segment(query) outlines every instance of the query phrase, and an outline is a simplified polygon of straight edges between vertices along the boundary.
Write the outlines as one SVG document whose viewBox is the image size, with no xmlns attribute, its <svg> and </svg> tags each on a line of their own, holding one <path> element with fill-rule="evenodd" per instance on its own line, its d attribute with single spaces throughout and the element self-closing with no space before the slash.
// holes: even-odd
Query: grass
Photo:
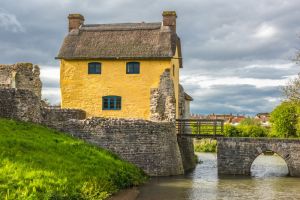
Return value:
<svg viewBox="0 0 300 200">
<path fill-rule="evenodd" d="M 194 144 L 194 148 L 195 152 L 216 152 L 217 142 L 216 140 L 206 139 L 202 139 L 200 140 L 195 140 Z"/>
<path fill-rule="evenodd" d="M 121 189 L 140 184 L 147 179 L 141 170 L 129 163 L 121 160 L 115 155 L 100 148 L 90 145 L 83 141 L 44 127 L 33 124 L 4 119 L 0 119 L 0 199 L 10 200 L 27 199 L 33 200 L 37 199 L 41 200 L 46 199 L 105 199 L 114 193 Z"/>
</svg>

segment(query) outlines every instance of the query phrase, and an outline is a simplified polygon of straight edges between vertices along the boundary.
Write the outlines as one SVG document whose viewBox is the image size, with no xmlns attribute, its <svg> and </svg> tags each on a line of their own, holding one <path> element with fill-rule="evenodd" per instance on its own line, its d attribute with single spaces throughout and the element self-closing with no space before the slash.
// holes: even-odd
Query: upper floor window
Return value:
<svg viewBox="0 0 300 200">
<path fill-rule="evenodd" d="M 101 74 L 101 63 L 95 62 L 90 62 L 92 63 L 88 63 L 88 74 Z"/>
<path fill-rule="evenodd" d="M 121 97 L 119 96 L 105 96 L 103 97 L 102 98 L 102 105 L 103 103 L 102 108 L 104 110 L 121 110 Z"/>
<path fill-rule="evenodd" d="M 126 65 L 126 73 L 129 74 L 139 74 L 140 72 L 140 63 L 138 62 L 128 62 Z"/>
</svg>

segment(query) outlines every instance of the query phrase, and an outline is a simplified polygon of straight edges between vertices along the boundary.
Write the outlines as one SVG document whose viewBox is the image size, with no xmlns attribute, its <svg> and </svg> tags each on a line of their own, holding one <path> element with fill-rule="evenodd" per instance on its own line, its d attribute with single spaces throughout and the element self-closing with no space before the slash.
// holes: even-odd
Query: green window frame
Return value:
<svg viewBox="0 0 300 200">
<path fill-rule="evenodd" d="M 101 74 L 101 63 L 97 62 L 92 62 L 88 63 L 88 74 Z"/>
<path fill-rule="evenodd" d="M 121 110 L 121 102 L 122 98 L 119 96 L 103 96 L 102 99 L 102 109 L 105 110 Z"/>
<path fill-rule="evenodd" d="M 128 62 L 126 65 L 126 74 L 140 74 L 140 63 L 138 62 Z"/>
</svg>

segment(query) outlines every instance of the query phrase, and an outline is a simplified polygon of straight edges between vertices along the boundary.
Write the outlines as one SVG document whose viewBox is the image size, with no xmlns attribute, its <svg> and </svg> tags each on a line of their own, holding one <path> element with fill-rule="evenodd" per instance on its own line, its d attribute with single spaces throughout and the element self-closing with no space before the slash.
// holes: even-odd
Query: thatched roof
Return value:
<svg viewBox="0 0 300 200">
<path fill-rule="evenodd" d="M 58 55 L 57 59 L 129 59 L 153 59 L 164 58 L 169 59 L 174 56 L 177 45 L 180 59 L 181 61 L 180 40 L 176 34 L 167 26 L 162 26 L 162 23 L 124 23 L 120 24 L 83 25 L 78 29 L 72 30 L 65 38 Z"/>
</svg>

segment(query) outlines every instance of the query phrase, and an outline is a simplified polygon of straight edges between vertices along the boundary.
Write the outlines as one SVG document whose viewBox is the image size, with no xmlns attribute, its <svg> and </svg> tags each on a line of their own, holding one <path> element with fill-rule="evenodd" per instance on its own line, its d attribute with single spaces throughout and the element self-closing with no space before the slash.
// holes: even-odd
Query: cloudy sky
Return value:
<svg viewBox="0 0 300 200">
<path fill-rule="evenodd" d="M 270 112 L 282 99 L 280 87 L 286 83 L 288 79 L 300 72 L 300 66 L 291 61 L 300 46 L 300 0 L 262 0 L 258 1 L 248 0 L 111 0 L 30 0 L 23 1 L 17 0 L 0 0 L 0 63 L 7 64 L 18 62 L 30 62 L 40 65 L 42 73 L 43 89 L 43 96 L 53 103 L 58 103 L 60 99 L 59 80 L 59 62 L 54 59 L 67 32 L 67 14 L 72 13 L 80 13 L 84 15 L 87 23 L 146 22 L 158 22 L 162 20 L 161 14 L 163 10 L 176 10 L 178 17 L 177 21 L 178 33 L 182 41 L 184 67 L 181 71 L 181 81 L 187 92 L 193 96 L 192 113 L 225 113 L 254 114 L 258 112 Z"/>
</svg>

